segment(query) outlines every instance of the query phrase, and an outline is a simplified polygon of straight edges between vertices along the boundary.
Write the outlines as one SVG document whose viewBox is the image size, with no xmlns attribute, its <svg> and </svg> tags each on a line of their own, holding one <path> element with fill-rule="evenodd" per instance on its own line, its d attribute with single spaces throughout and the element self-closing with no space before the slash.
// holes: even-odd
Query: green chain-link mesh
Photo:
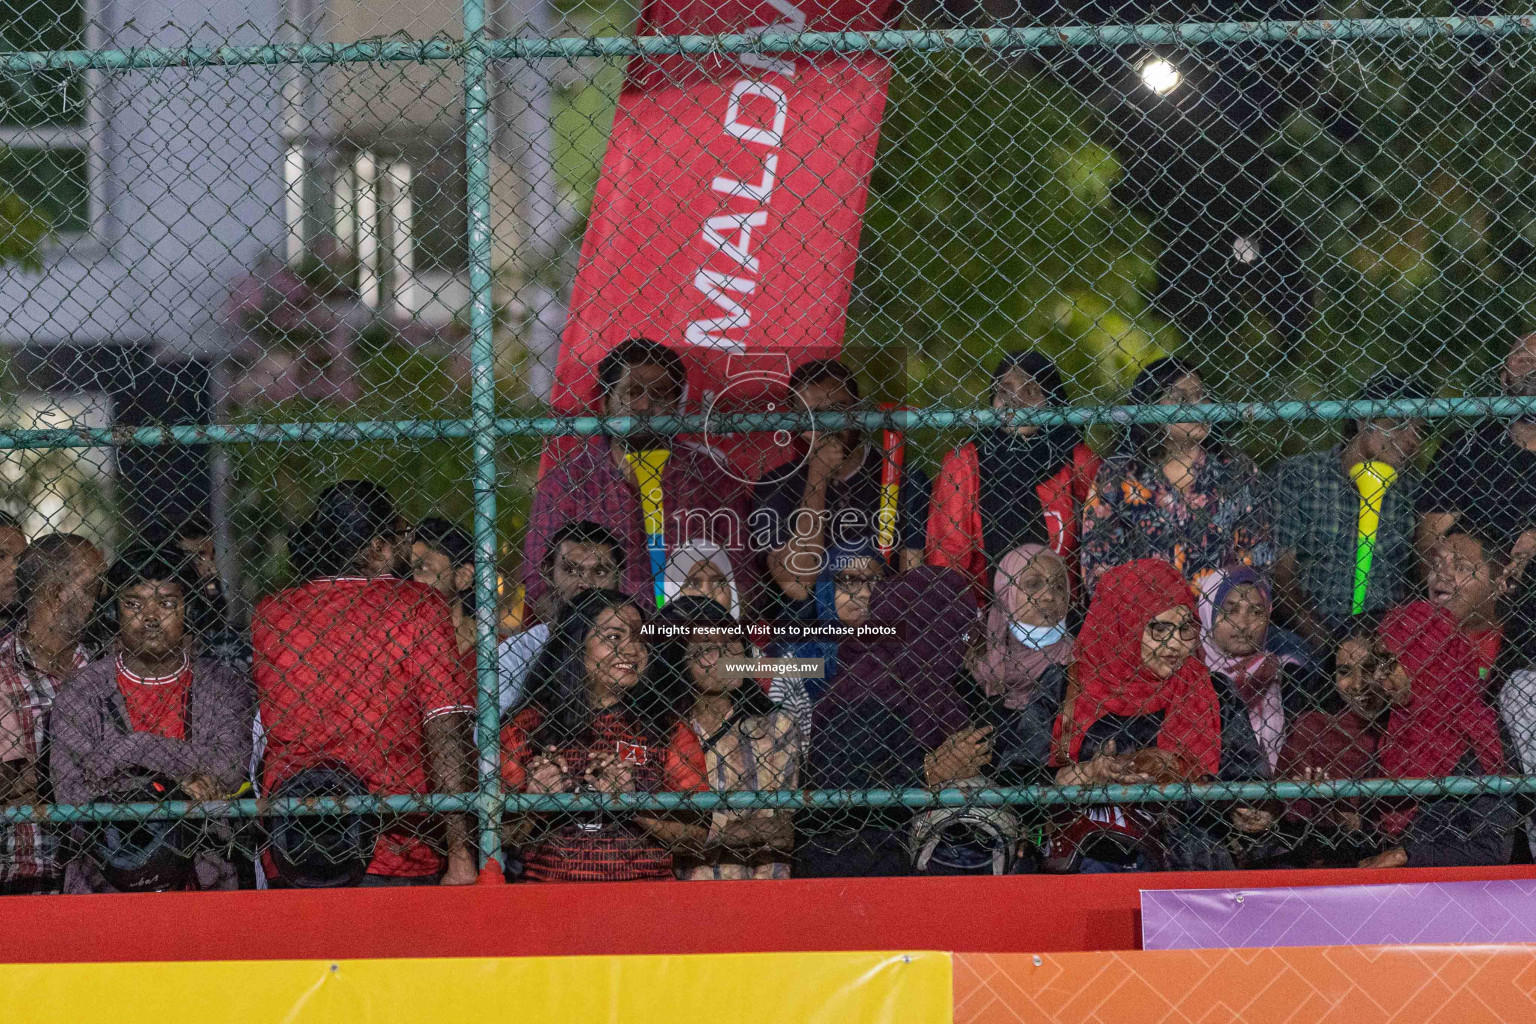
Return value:
<svg viewBox="0 0 1536 1024">
<path fill-rule="evenodd" d="M 800 737 L 791 778 L 618 796 L 503 792 L 504 688 L 497 645 L 555 609 L 525 603 L 523 554 L 546 438 L 683 436 L 719 442 L 812 426 L 799 407 L 740 407 L 718 416 L 692 391 L 674 419 L 604 416 L 586 380 L 581 407 L 546 400 L 589 376 L 573 338 L 608 348 L 632 334 L 687 348 L 666 323 L 625 320 L 629 292 L 652 286 L 629 267 L 594 265 L 613 207 L 593 213 L 604 176 L 626 187 L 609 135 L 623 96 L 672 85 L 682 98 L 657 124 L 687 130 L 721 110 L 689 107 L 690 85 L 728 66 L 766 81 L 774 61 L 813 60 L 817 75 L 879 78 L 872 169 L 834 123 L 807 164 L 854 209 L 852 280 L 809 280 L 789 319 L 829 307 L 863 404 L 817 417 L 818 427 L 903 435 L 906 480 L 943 475 L 949 451 L 1012 425 L 1075 430 L 1103 457 L 1144 424 L 1151 435 L 1194 420 L 1214 427 L 1230 463 L 1254 466 L 1266 534 L 1238 556 L 1263 570 L 1325 540 L 1279 526 L 1326 491 L 1295 462 L 1366 429 L 1423 433 L 1400 469 L 1420 489 L 1446 470 L 1456 431 L 1528 417 L 1535 394 L 1518 339 L 1536 326 L 1536 162 L 1529 110 L 1536 95 L 1536 18 L 1479 4 L 1203 5 L 1174 19 L 1154 4 L 915 3 L 902 10 L 846 12 L 847 32 L 795 21 L 779 3 L 722 34 L 682 34 L 664 10 L 598 2 L 292 3 L 135 6 L 84 0 L 0 0 L 0 337 L 7 355 L 0 504 L 28 540 L 67 531 L 116 559 L 141 542 L 210 546 L 203 580 L 224 594 L 198 626 L 201 652 L 248 676 L 251 609 L 304 575 L 292 541 L 323 487 L 343 478 L 377 480 L 394 496 L 403 528 L 437 516 L 463 525 L 474 575 L 448 588 L 476 704 L 477 782 L 454 796 L 372 785 L 377 797 L 262 801 L 230 784 L 216 803 L 51 801 L 44 771 L 6 773 L 5 820 L 94 843 L 83 822 L 210 818 L 198 849 L 247 861 L 264 840 L 244 820 L 385 812 L 389 828 L 441 844 L 444 813 L 473 815 L 484 860 L 503 855 L 503 816 L 538 830 L 604 829 L 639 808 L 717 839 L 752 808 L 798 810 L 799 842 L 910 832 L 911 809 L 1013 807 L 1016 836 L 1066 830 L 1060 807 L 1161 807 L 1160 835 L 1198 831 L 1223 862 L 1258 861 L 1265 841 L 1293 852 L 1350 816 L 1359 849 L 1390 847 L 1397 833 L 1359 822 L 1443 812 L 1456 839 L 1486 827 L 1511 842 L 1531 781 L 1519 771 L 1536 718 L 1524 709 L 1518 515 L 1473 531 L 1508 580 L 1504 648 L 1472 700 L 1502 711 L 1503 762 L 1460 758 L 1428 780 L 1404 770 L 1210 772 L 1173 784 L 1055 785 L 1071 757 L 1042 756 L 1029 779 L 840 771 L 825 736 Z M 1005 352 L 1043 352 L 1063 375 L 1066 405 L 1012 410 L 992 375 Z M 738 580 L 759 620 L 816 617 L 786 598 L 762 548 Z M 1340 715 L 1331 644 L 1310 636 L 1312 690 L 1284 716 Z M 1167 354 L 1198 368 L 1199 392 L 1136 394 L 1137 374 Z M 15 766 L 37 759 L 26 702 L 10 695 L 0 733 Z M 802 251 L 739 256 L 814 268 L 837 258 L 825 239 L 779 233 Z M 972 687 L 971 726 L 1001 712 L 967 664 L 918 666 Z M 1114 460 L 1098 479 L 1099 523 L 1137 514 L 1108 500 L 1136 474 Z M 114 595 L 81 635 L 93 658 L 112 655 Z M 575 330 L 578 302 L 620 309 L 600 330 Z M 1272 819 L 1268 833 L 1221 824 L 1237 805 Z M 782 190 L 765 209 L 789 224 L 806 195 Z M 632 208 L 642 243 L 664 247 L 665 225 Z M 1400 576 L 1404 602 L 1423 590 L 1411 543 Z M 1277 589 L 1276 629 L 1309 617 Z M 1409 510 L 1474 515 L 1494 510 L 1420 501 Z M 1094 573 L 1137 554 L 1139 541 L 1100 554 Z M 1086 581 L 1075 581 L 1069 624 L 1083 630 Z M 793 364 L 838 348 L 801 338 Z M 1436 743 L 1384 729 L 1386 747 Z M 546 478 L 573 449 L 546 452 Z M 608 279 L 597 299 L 578 275 Z"/>
</svg>

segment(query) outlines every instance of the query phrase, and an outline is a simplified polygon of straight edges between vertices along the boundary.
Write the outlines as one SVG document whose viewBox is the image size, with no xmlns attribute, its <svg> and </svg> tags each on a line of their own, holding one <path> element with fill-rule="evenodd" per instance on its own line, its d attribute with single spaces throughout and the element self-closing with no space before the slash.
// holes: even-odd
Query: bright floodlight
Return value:
<svg viewBox="0 0 1536 1024">
<path fill-rule="evenodd" d="M 1157 95 L 1166 95 L 1178 87 L 1182 80 L 1182 76 L 1176 65 L 1166 59 L 1152 58 L 1143 63 L 1140 69 L 1141 78 L 1144 85 Z"/>
</svg>

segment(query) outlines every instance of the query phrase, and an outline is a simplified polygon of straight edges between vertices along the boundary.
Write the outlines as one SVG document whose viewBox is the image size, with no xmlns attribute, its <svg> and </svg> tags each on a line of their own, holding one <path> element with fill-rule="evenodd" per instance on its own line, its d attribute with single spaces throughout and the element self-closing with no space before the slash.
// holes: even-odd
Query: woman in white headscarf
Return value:
<svg viewBox="0 0 1536 1024">
<path fill-rule="evenodd" d="M 729 612 L 737 621 L 741 620 L 740 590 L 727 551 L 721 546 L 711 541 L 691 540 L 677 548 L 668 559 L 664 571 L 664 596 L 668 604 L 680 596 L 697 596 L 714 600 Z"/>
</svg>

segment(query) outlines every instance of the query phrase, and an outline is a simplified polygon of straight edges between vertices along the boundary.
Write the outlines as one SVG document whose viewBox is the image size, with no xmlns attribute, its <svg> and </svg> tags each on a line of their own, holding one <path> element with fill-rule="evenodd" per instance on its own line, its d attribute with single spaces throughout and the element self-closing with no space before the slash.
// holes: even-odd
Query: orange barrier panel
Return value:
<svg viewBox="0 0 1536 1024">
<path fill-rule="evenodd" d="M 1387 947 L 1352 946 L 1302 948 L 1048 954 L 954 954 L 955 1024 L 1148 1024 L 1165 1020 L 1206 1024 L 1498 1024 L 1536 1020 L 1536 946 L 1433 946 Z"/>
</svg>

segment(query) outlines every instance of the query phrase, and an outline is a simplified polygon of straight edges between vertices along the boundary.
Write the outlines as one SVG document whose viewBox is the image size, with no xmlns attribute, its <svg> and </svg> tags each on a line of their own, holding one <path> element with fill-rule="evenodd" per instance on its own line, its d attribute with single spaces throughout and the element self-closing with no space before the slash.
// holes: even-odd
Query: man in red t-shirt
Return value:
<svg viewBox="0 0 1536 1024">
<path fill-rule="evenodd" d="M 186 798 L 203 801 L 225 799 L 235 794 L 249 771 L 254 700 L 247 676 L 210 659 L 189 656 L 188 604 L 198 585 L 191 561 L 179 551 L 142 547 L 126 551 L 110 568 L 106 581 L 119 609 L 117 653 L 84 667 L 61 692 L 52 710 L 50 762 L 55 794 L 60 803 L 85 804 L 123 795 L 134 773 L 151 773 L 176 780 Z M 233 863 L 210 852 L 200 852 L 193 863 L 197 889 L 235 888 L 237 876 Z M 89 855 L 80 855 L 65 866 L 65 892 L 115 892 Z"/>
<path fill-rule="evenodd" d="M 290 547 L 303 583 L 262 600 L 252 621 L 255 678 L 265 749 L 262 781 L 267 796 L 306 768 L 340 765 L 380 796 L 468 790 L 469 726 L 475 706 L 473 684 L 459 659 L 450 608 L 434 589 L 390 576 L 400 539 L 393 502 L 381 486 L 368 481 L 342 481 L 323 492 L 310 519 L 296 532 Z M 466 819 L 453 814 L 445 819 L 446 859 L 423 838 L 420 821 L 387 830 L 378 842 L 363 885 L 472 883 L 476 877 L 475 853 Z"/>
</svg>

